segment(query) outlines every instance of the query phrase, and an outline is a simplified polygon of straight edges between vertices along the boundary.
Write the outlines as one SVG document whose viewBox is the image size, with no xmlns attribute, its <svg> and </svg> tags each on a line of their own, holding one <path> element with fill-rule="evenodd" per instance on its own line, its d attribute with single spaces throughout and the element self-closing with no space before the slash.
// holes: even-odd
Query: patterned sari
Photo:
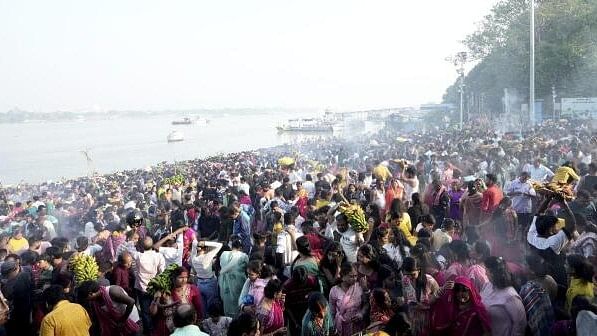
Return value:
<svg viewBox="0 0 597 336">
<path fill-rule="evenodd" d="M 358 283 L 354 283 L 345 293 L 339 285 L 332 288 L 330 292 L 330 306 L 334 321 L 334 324 L 339 335 L 344 336 L 350 336 L 363 330 L 362 321 L 352 321 L 352 318 L 358 314 L 361 309 L 363 292 L 361 287 Z"/>
<path fill-rule="evenodd" d="M 284 327 L 284 303 L 279 300 L 273 300 L 270 308 L 268 309 L 263 307 L 263 304 L 258 307 L 256 311 L 256 316 L 260 322 L 263 329 L 264 334 L 272 333 L 280 328 Z"/>
<path fill-rule="evenodd" d="M 528 325 L 533 336 L 550 335 L 550 330 L 555 320 L 554 312 L 549 295 L 541 285 L 531 280 L 521 287 L 520 295 L 526 311 Z"/>
</svg>

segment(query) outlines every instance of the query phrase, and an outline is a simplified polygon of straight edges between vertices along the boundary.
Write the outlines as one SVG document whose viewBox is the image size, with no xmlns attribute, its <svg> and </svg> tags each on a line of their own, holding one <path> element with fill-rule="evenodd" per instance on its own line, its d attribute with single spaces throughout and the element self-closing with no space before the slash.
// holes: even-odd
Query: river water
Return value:
<svg viewBox="0 0 597 336">
<path fill-rule="evenodd" d="M 143 118 L 118 118 L 114 119 L 60 122 L 36 122 L 17 124 L 0 124 L 0 181 L 5 184 L 13 184 L 23 181 L 33 183 L 87 175 L 92 168 L 101 173 L 108 173 L 120 170 L 142 168 L 164 161 L 170 162 L 208 156 L 219 153 L 225 153 L 269 147 L 301 140 L 301 135 L 278 134 L 275 127 L 290 117 L 294 118 L 312 116 L 309 112 L 304 115 L 271 112 L 244 114 L 236 112 L 206 115 L 210 122 L 206 125 L 171 125 L 171 120 L 180 119 L 181 115 L 160 115 Z M 186 138 L 183 142 L 169 143 L 165 140 L 172 130 L 181 130 Z M 92 167 L 88 165 L 82 150 L 88 150 L 92 159 Z"/>
</svg>

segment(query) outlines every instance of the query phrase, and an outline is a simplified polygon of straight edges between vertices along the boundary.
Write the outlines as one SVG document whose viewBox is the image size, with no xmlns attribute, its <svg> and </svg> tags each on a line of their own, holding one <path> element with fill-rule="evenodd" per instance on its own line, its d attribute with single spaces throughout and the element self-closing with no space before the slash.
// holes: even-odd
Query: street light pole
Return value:
<svg viewBox="0 0 597 336">
<path fill-rule="evenodd" d="M 553 85 L 552 88 L 552 98 L 553 114 L 552 119 L 555 120 L 556 118 L 556 98 L 557 98 L 555 85 Z"/>
<path fill-rule="evenodd" d="M 463 127 L 463 121 L 464 99 L 464 90 L 465 84 L 464 80 L 465 70 L 465 65 L 467 58 L 467 52 L 459 52 L 456 57 L 455 62 L 456 68 L 457 66 L 457 71 L 460 76 L 459 90 L 460 92 L 460 104 L 459 127 L 462 131 Z"/>
<path fill-rule="evenodd" d="M 465 65 L 467 61 L 467 52 L 458 52 L 455 56 L 446 58 L 446 60 L 452 62 L 455 67 L 457 72 L 459 76 L 459 82 L 458 86 L 460 95 L 459 123 L 459 128 L 462 129 L 463 127 L 463 118 L 464 102 L 464 98 L 465 76 L 464 78 L 465 72 Z"/>
<path fill-rule="evenodd" d="M 534 56 L 535 50 L 535 15 L 534 0 L 530 0 L 530 63 L 529 102 L 529 120 L 532 126 L 535 116 L 535 60 Z"/>
<path fill-rule="evenodd" d="M 462 73 L 460 76 L 460 110 L 459 123 L 459 127 L 462 131 L 463 125 L 463 104 L 464 84 L 464 76 Z"/>
</svg>

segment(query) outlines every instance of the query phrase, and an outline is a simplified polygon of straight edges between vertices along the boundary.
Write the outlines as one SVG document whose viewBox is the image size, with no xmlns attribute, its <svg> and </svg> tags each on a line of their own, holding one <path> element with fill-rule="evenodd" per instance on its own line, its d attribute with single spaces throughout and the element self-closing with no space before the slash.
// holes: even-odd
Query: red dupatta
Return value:
<svg viewBox="0 0 597 336">
<path fill-rule="evenodd" d="M 463 276 L 459 276 L 454 279 L 455 284 L 459 284 L 465 286 L 470 291 L 470 306 L 467 310 L 459 311 L 455 296 L 454 290 L 445 290 L 443 295 L 432 305 L 431 325 L 434 332 L 445 331 L 452 329 L 454 323 L 461 319 L 466 320 L 465 327 L 470 326 L 471 318 L 478 317 L 481 327 L 485 330 L 491 330 L 491 321 L 489 315 L 482 302 L 479 294 L 475 286 L 470 278 Z M 466 328 L 459 331 L 460 335 L 468 334 Z M 479 334 L 482 334 L 482 329 Z"/>
</svg>

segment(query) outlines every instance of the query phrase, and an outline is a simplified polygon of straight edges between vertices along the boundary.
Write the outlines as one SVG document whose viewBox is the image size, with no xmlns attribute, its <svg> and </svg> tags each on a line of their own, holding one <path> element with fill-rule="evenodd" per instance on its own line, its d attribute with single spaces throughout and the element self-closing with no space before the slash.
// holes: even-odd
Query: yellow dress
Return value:
<svg viewBox="0 0 597 336">
<path fill-rule="evenodd" d="M 576 278 L 572 277 L 570 281 L 570 285 L 567 291 L 566 296 L 566 309 L 569 313 L 573 299 L 577 296 L 586 296 L 592 300 L 594 296 L 594 284 L 591 282 L 587 282 L 581 279 Z"/>
<path fill-rule="evenodd" d="M 398 227 L 412 247 L 413 246 L 417 243 L 417 237 L 415 236 L 411 233 L 412 227 L 410 216 L 406 213 L 402 213 L 402 215 L 398 224 Z"/>
</svg>

